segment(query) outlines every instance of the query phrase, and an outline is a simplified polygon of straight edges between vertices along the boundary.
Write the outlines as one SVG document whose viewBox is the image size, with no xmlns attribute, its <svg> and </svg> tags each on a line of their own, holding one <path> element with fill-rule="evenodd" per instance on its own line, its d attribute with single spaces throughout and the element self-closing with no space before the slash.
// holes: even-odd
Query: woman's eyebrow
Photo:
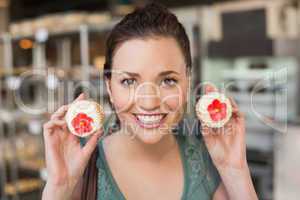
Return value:
<svg viewBox="0 0 300 200">
<path fill-rule="evenodd" d="M 137 73 L 131 72 L 123 71 L 120 73 L 124 73 L 130 76 L 135 77 L 139 77 L 141 76 Z"/>
<path fill-rule="evenodd" d="M 164 71 L 158 74 L 160 75 L 157 76 L 161 76 L 159 77 L 163 76 L 174 73 L 180 75 L 178 72 L 170 70 L 166 71 Z"/>
<path fill-rule="evenodd" d="M 174 73 L 180 75 L 178 72 L 171 70 L 166 71 L 160 72 L 158 76 L 160 77 L 163 76 Z M 125 71 L 122 71 L 122 73 L 124 73 L 130 76 L 135 77 L 139 77 L 141 76 L 137 73 Z"/>
</svg>

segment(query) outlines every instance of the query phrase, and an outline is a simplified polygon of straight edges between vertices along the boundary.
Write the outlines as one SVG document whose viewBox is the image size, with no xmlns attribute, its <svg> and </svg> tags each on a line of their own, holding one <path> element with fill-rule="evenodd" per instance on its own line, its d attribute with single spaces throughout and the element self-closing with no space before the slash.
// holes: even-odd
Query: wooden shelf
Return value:
<svg viewBox="0 0 300 200">
<path fill-rule="evenodd" d="M 42 180 L 38 179 L 21 179 L 14 183 L 9 183 L 4 186 L 4 191 L 6 195 L 15 195 L 18 193 L 25 193 L 30 192 L 41 189 L 43 187 L 44 183 Z"/>
</svg>

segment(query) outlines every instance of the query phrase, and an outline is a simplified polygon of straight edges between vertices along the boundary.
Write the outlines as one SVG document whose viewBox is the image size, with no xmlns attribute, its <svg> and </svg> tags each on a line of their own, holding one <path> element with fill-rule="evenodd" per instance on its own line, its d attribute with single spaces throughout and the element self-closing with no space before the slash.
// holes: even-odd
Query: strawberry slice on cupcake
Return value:
<svg viewBox="0 0 300 200">
<path fill-rule="evenodd" d="M 71 133 L 80 137 L 86 137 L 92 134 L 101 128 L 103 123 L 104 118 L 104 114 L 103 109 L 100 105 L 93 101 L 89 100 L 80 100 L 71 104 L 66 114 L 66 117 L 67 125 Z"/>
</svg>

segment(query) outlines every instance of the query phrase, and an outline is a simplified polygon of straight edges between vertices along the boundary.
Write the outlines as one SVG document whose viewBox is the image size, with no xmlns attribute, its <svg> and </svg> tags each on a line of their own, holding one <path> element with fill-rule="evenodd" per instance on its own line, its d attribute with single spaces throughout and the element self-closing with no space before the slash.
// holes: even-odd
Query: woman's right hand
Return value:
<svg viewBox="0 0 300 200">
<path fill-rule="evenodd" d="M 86 143 L 84 147 L 81 147 L 80 142 L 78 137 L 70 133 L 67 127 L 67 124 L 65 120 L 65 116 L 69 105 L 65 105 L 61 107 L 53 114 L 48 122 L 44 124 L 43 129 L 45 148 L 45 156 L 47 168 L 47 182 L 43 194 L 43 200 L 50 199 L 70 199 L 73 191 L 76 185 L 82 176 L 92 153 L 97 145 L 98 138 L 102 135 L 103 131 L 101 130 L 93 134 Z M 84 99 L 84 95 L 82 93 L 75 101 Z"/>
</svg>

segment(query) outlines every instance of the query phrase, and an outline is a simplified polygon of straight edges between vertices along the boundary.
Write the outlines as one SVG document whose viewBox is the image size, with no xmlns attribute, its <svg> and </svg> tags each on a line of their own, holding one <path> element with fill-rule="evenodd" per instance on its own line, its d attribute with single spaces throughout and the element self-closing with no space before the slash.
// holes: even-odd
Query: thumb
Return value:
<svg viewBox="0 0 300 200">
<path fill-rule="evenodd" d="M 210 149 L 215 145 L 216 141 L 216 137 L 217 137 L 212 129 L 213 128 L 210 128 L 206 126 L 202 126 L 202 130 L 201 131 L 203 139 L 208 149 Z"/>
<path fill-rule="evenodd" d="M 92 153 L 96 147 L 98 143 L 98 139 L 103 135 L 103 129 L 100 129 L 100 130 L 93 134 L 89 139 L 82 149 L 84 156 L 85 161 L 87 162 L 89 159 Z"/>
<path fill-rule="evenodd" d="M 85 94 L 83 93 L 82 93 L 73 101 L 76 102 L 82 100 L 86 99 L 85 98 Z"/>
<path fill-rule="evenodd" d="M 210 84 L 206 84 L 204 88 L 204 93 L 207 94 L 213 92 L 217 92 L 218 90 L 214 85 Z"/>
</svg>

